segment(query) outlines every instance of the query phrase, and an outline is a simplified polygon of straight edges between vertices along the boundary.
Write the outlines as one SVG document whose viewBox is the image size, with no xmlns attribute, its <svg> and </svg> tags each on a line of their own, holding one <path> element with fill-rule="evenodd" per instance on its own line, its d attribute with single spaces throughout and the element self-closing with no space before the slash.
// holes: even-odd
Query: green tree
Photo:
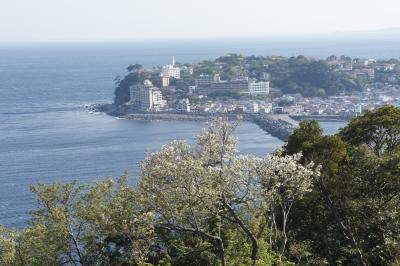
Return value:
<svg viewBox="0 0 400 266">
<path fill-rule="evenodd" d="M 395 151 L 398 146 L 400 139 L 400 110 L 393 106 L 385 106 L 370 112 L 362 116 L 355 118 L 340 132 L 340 136 L 347 142 L 356 146 L 363 144 L 367 145 L 375 154 L 380 155 L 384 153 Z"/>
<path fill-rule="evenodd" d="M 29 227 L 19 232 L 0 230 L 0 259 L 13 265 L 145 265 L 149 249 L 153 242 L 152 214 L 144 211 L 141 207 L 139 197 L 134 188 L 128 186 L 127 175 L 116 180 L 108 179 L 91 186 L 77 186 L 75 182 L 66 184 L 38 185 L 31 188 L 35 194 L 38 202 L 38 208 L 32 212 L 32 218 L 29 223 Z"/>
<path fill-rule="evenodd" d="M 138 71 L 144 68 L 143 67 L 143 66 L 139 64 L 133 64 L 135 65 L 130 64 L 127 68 L 127 71 L 130 72 L 134 71 Z"/>
<path fill-rule="evenodd" d="M 399 262 L 399 208 L 400 204 L 399 197 L 400 186 L 398 142 L 399 138 L 398 123 L 398 109 L 386 106 L 375 111 L 354 119 L 338 134 L 334 136 L 324 136 L 316 122 L 303 122 L 289 139 L 286 150 L 289 154 L 302 151 L 304 155 L 303 163 L 313 160 L 316 165 L 321 165 L 321 175 L 313 180 L 314 188 L 312 192 L 307 194 L 294 208 L 293 217 L 307 217 L 303 219 L 293 219 L 292 227 L 296 228 L 293 242 L 308 243 L 313 255 L 307 258 L 318 257 L 325 258 L 330 264 L 395 265 Z"/>
</svg>

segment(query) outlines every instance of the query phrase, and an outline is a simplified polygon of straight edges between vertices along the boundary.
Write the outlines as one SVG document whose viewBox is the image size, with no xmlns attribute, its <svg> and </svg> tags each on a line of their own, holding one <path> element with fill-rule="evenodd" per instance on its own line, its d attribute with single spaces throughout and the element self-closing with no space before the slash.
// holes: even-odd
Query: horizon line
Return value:
<svg viewBox="0 0 400 266">
<path fill-rule="evenodd" d="M 380 37 L 395 37 L 396 39 L 400 39 L 400 27 L 393 27 L 389 28 L 386 28 L 370 30 L 344 31 L 310 33 L 293 33 L 260 35 L 238 36 L 225 36 L 221 37 L 217 36 L 204 37 L 206 36 L 183 38 L 179 37 L 167 38 L 153 38 L 131 39 L 128 38 L 124 39 L 93 39 L 81 40 L 77 39 L 65 40 L 37 40 L 39 41 L 31 40 L 23 40 L 11 41 L 13 40 L 0 41 L 0 46 L 6 45 L 43 44 L 80 44 L 103 43 L 137 43 L 160 42 L 164 42 L 164 43 L 181 41 L 181 42 L 208 41 L 227 41 L 234 40 L 238 41 L 249 40 L 255 40 L 262 41 L 260 40 L 278 41 L 296 38 L 300 40 L 311 39 L 331 38 L 352 39 L 373 37 L 373 35 L 384 35 Z"/>
</svg>

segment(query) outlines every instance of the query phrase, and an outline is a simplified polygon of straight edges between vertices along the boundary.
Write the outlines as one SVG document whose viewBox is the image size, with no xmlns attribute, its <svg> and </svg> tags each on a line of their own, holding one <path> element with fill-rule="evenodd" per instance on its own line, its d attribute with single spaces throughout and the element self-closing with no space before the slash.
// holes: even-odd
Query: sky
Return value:
<svg viewBox="0 0 400 266">
<path fill-rule="evenodd" d="M 0 0 L 0 43 L 15 42 L 75 42 L 98 41 L 131 41 L 157 39 L 163 40 L 205 38 L 234 38 L 324 34 L 329 33 L 367 31 L 396 28 L 400 28 L 400 0 L 394 0 L 207 0 L 21 0 Z"/>
</svg>

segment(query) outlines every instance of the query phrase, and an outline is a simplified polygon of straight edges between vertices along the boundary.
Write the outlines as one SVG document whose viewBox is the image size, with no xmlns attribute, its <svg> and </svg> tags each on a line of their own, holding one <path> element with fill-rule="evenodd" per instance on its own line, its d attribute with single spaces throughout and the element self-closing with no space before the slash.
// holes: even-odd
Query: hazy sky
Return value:
<svg viewBox="0 0 400 266">
<path fill-rule="evenodd" d="M 14 42 L 71 41 L 91 41 L 102 40 L 106 41 L 158 39 L 212 38 L 219 37 L 260 37 L 273 35 L 310 34 L 371 30 L 389 28 L 400 28 L 400 0 L 394 0 L 244 0 L 87 0 L 0 0 L 0 42 Z"/>
</svg>

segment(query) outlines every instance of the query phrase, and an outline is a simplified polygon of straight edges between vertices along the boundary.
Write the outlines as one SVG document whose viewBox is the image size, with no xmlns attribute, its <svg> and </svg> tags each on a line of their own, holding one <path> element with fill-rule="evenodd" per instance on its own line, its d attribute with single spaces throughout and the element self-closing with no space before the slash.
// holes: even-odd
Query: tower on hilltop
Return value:
<svg viewBox="0 0 400 266">
<path fill-rule="evenodd" d="M 163 66 L 161 73 L 161 77 L 166 78 L 171 78 L 171 77 L 176 79 L 180 79 L 180 68 L 176 66 L 175 65 L 175 58 L 173 55 L 172 60 L 172 64 L 170 64 Z"/>
</svg>

